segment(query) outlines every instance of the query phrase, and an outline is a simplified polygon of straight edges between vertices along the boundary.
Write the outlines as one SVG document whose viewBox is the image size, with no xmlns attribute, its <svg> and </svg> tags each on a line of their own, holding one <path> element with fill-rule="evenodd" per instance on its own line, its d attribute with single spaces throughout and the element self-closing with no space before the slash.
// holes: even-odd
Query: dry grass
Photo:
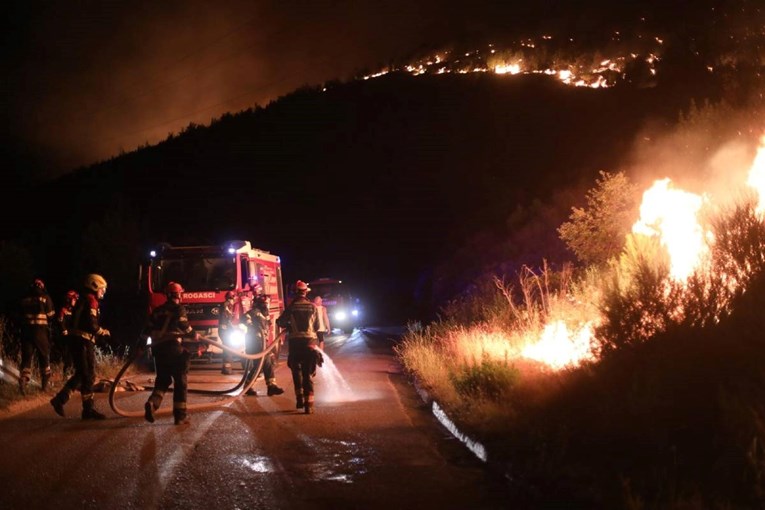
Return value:
<svg viewBox="0 0 765 510">
<path fill-rule="evenodd" d="M 566 494 L 567 501 L 578 507 L 648 509 L 765 508 L 765 345 L 762 318 L 765 307 L 765 226 L 750 204 L 744 204 L 718 217 L 709 266 L 682 285 L 669 281 L 666 261 L 656 255 L 657 245 L 633 243 L 618 262 L 601 270 L 592 269 L 579 275 L 522 272 L 516 288 L 499 277 L 476 285 L 477 293 L 451 302 L 440 321 L 428 326 L 411 328 L 397 351 L 407 369 L 418 377 L 464 428 L 490 445 L 495 458 L 508 458 L 508 475 L 542 507 L 550 494 Z M 559 371 L 518 356 L 525 344 L 539 338 L 547 324 L 560 320 L 572 328 L 593 317 L 598 322 L 599 358 Z"/>
</svg>

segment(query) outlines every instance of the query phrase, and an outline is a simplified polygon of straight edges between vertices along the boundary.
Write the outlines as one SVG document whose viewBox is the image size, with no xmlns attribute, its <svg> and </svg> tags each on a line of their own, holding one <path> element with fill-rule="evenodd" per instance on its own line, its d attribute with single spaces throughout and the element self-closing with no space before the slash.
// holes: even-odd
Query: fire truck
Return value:
<svg viewBox="0 0 765 510">
<path fill-rule="evenodd" d="M 280 260 L 278 256 L 264 250 L 253 248 L 249 241 L 232 241 L 217 245 L 191 246 L 174 246 L 164 243 L 151 250 L 146 262 L 140 269 L 141 286 L 147 295 L 149 311 L 166 302 L 164 290 L 167 283 L 173 281 L 181 284 L 185 291 L 182 298 L 191 326 L 202 335 L 220 341 L 234 348 L 244 350 L 244 326 L 237 328 L 226 338 L 220 338 L 218 330 L 218 312 L 227 292 L 231 291 L 236 295 L 235 310 L 235 321 L 243 320 L 243 315 L 253 306 L 254 292 L 262 292 L 270 297 L 270 314 L 275 319 L 285 308 Z M 273 320 L 267 344 L 271 344 L 278 338 L 275 322 Z M 209 346 L 208 353 L 220 353 L 221 349 Z"/>
</svg>

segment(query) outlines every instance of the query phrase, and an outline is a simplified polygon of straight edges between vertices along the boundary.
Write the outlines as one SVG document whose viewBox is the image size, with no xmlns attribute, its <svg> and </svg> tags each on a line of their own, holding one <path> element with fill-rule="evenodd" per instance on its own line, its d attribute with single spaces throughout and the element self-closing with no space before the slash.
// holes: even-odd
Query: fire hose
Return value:
<svg viewBox="0 0 765 510">
<path fill-rule="evenodd" d="M 207 409 L 226 406 L 247 392 L 254 384 L 263 367 L 265 356 L 269 355 L 279 344 L 279 338 L 284 335 L 285 331 L 278 335 L 273 343 L 257 354 L 243 354 L 238 350 L 228 346 L 221 342 L 201 335 L 199 340 L 247 360 L 242 378 L 234 387 L 223 390 L 211 390 L 189 389 L 189 393 L 213 395 L 229 395 L 224 399 L 203 403 L 187 405 L 187 410 L 194 410 Z M 144 411 L 127 411 L 122 409 L 117 405 L 114 396 L 120 380 L 129 367 L 141 356 L 142 349 L 133 349 L 126 362 L 115 377 L 109 392 L 109 405 L 115 413 L 124 417 L 144 417 Z M 172 414 L 172 407 L 155 411 L 155 415 Z M 255 360 L 260 362 L 255 369 Z M 154 387 L 144 387 L 145 391 Z"/>
</svg>

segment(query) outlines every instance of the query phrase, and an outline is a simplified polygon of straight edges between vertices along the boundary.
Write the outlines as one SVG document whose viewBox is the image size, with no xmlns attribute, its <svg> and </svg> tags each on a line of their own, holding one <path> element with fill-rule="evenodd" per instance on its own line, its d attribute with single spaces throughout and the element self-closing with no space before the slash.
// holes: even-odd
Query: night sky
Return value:
<svg viewBox="0 0 765 510">
<path fill-rule="evenodd" d="M 380 69 L 391 61 L 456 42 L 531 32 L 564 24 L 585 29 L 599 16 L 615 15 L 607 2 L 588 1 L 596 7 L 586 10 L 581 2 L 533 2 L 474 0 L 469 2 L 388 0 L 383 2 L 354 0 L 269 2 L 184 0 L 123 2 L 13 1 L 4 8 L 3 28 L 2 135 L 4 179 L 38 179 L 56 176 L 147 144 L 152 145 L 192 123 L 206 125 L 224 113 L 267 103 L 303 85 L 317 85 L 330 80 L 346 80 L 360 72 Z M 629 2 L 619 7 L 618 15 L 632 16 L 636 6 Z"/>
<path fill-rule="evenodd" d="M 187 1 L 149 2 L 14 2 L 4 9 L 3 40 L 4 61 L 2 105 L 3 145 L 11 165 L 4 165 L 5 172 L 23 173 L 32 179 L 59 175 L 77 167 L 130 151 L 143 144 L 155 144 L 191 123 L 209 124 L 211 119 L 270 101 L 303 85 L 315 85 L 332 79 L 346 79 L 361 70 L 383 67 L 387 61 L 479 28 L 481 19 L 471 20 L 480 2 L 451 7 L 435 0 L 421 2 L 399 1 L 373 2 L 345 1 L 317 2 Z"/>
</svg>

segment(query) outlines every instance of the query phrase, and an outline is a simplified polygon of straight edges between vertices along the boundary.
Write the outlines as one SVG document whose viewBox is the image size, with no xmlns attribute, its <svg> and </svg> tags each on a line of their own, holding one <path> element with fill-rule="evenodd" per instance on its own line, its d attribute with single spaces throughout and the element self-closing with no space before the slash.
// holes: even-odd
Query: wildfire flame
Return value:
<svg viewBox="0 0 765 510">
<path fill-rule="evenodd" d="M 658 238 L 667 251 L 670 258 L 670 276 L 677 281 L 684 282 L 696 271 L 703 270 L 703 262 L 713 240 L 711 232 L 704 228 L 699 220 L 699 214 L 709 198 L 705 195 L 700 195 L 676 188 L 668 177 L 654 182 L 652 186 L 644 192 L 640 208 L 640 217 L 632 227 L 633 233 Z M 595 359 L 592 349 L 593 326 L 600 318 L 593 318 L 580 329 L 571 333 L 563 321 L 557 320 L 546 325 L 538 341 L 525 347 L 522 352 L 522 356 L 540 361 L 555 369 L 578 365 L 584 360 Z M 763 136 L 747 176 L 746 183 L 758 193 L 757 212 L 762 216 L 765 212 L 765 136 Z"/>
<path fill-rule="evenodd" d="M 758 149 L 747 179 L 747 185 L 753 188 L 758 194 L 758 202 L 757 211 L 761 216 L 765 210 L 765 137 L 763 137 L 760 142 L 760 146 Z"/>
<path fill-rule="evenodd" d="M 572 333 L 561 319 L 546 325 L 539 340 L 535 343 L 527 346 L 522 350 L 521 356 L 543 362 L 555 369 L 578 365 L 585 359 L 594 359 L 591 345 L 593 338 L 593 322 L 588 322 Z"/>
<path fill-rule="evenodd" d="M 644 193 L 640 209 L 640 219 L 632 226 L 633 233 L 659 238 L 661 243 L 668 251 L 670 258 L 670 275 L 676 280 L 685 282 L 699 265 L 708 248 L 705 240 L 710 234 L 703 229 L 698 221 L 698 214 L 704 202 L 704 197 L 672 187 L 670 179 L 666 178 L 654 182 L 653 186 Z"/>
</svg>

